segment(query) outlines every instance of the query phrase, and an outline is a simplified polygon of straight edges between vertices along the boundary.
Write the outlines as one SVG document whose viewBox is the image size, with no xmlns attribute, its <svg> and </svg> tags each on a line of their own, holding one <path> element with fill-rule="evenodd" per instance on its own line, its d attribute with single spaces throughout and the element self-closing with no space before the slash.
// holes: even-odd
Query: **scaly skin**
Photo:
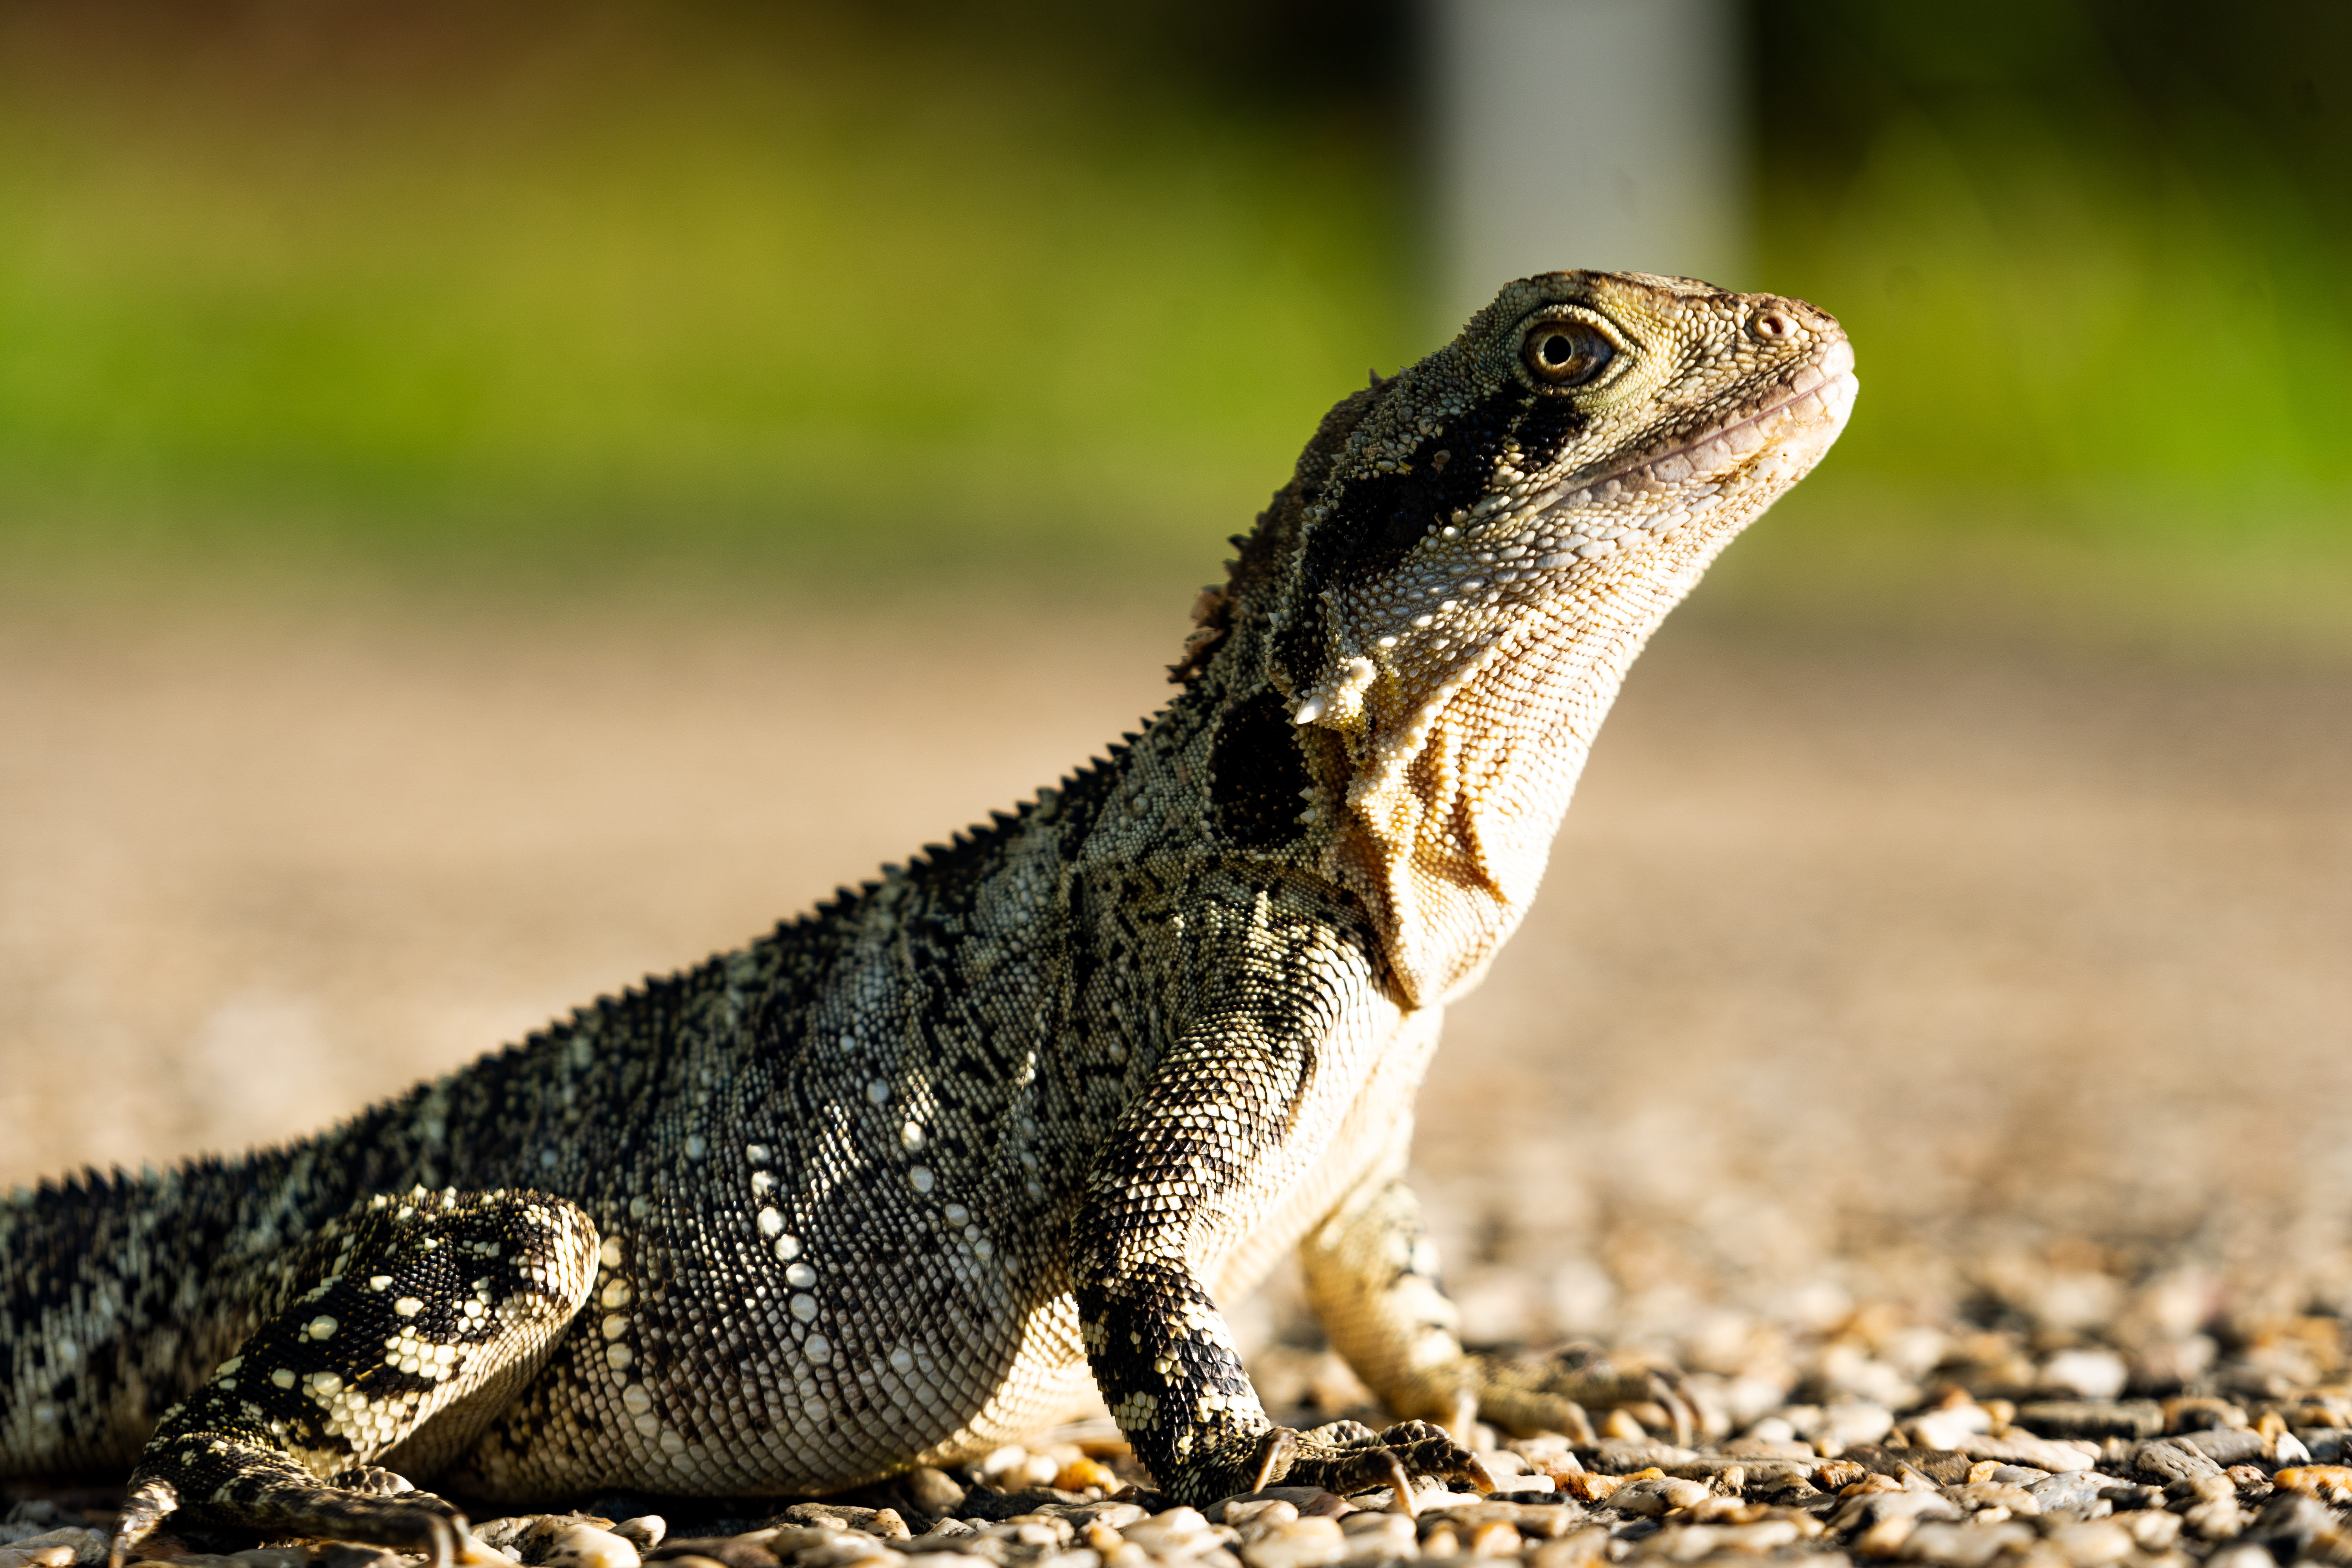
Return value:
<svg viewBox="0 0 2352 1568">
<path fill-rule="evenodd" d="M 1584 1404 L 1656 1397 L 1654 1382 L 1587 1368 L 1507 1373 L 1461 1352 L 1403 1170 L 1412 1101 L 1447 1003 L 1473 984 L 1525 912 L 1595 731 L 1642 644 L 1721 547 L 1827 450 L 1852 404 L 1852 356 L 1833 321 L 1801 303 L 1644 276 L 1557 273 L 1513 283 L 1445 349 L 1334 408 L 1201 615 L 1176 676 L 1185 689 L 1139 736 L 1012 815 L 698 968 L 599 1002 L 511 1048 L 289 1148 L 148 1175 L 50 1184 L 0 1206 L 0 1468 L 16 1474 L 138 1468 L 118 1553 L 171 1513 L 449 1552 L 464 1521 L 404 1473 L 502 1503 L 552 1502 L 607 1487 L 699 1495 L 820 1493 L 981 1451 L 1055 1417 L 1092 1376 L 1140 1457 L 1176 1498 L 1197 1502 L 1273 1480 L 1349 1488 L 1420 1472 L 1481 1479 L 1453 1436 L 1474 1408 L 1517 1427 L 1578 1428 Z M 1404 1421 L 1388 1430 L 1281 1431 L 1264 1414 L 1216 1307 L 1295 1246 L 1332 1342 Z"/>
</svg>

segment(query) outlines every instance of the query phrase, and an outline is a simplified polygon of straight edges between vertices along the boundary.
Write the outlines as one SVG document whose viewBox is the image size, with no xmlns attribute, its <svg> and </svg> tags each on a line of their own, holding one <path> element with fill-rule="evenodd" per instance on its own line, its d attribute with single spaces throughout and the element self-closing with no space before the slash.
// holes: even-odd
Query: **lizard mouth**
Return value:
<svg viewBox="0 0 2352 1568">
<path fill-rule="evenodd" d="M 1842 340 L 1819 360 L 1800 368 L 1787 395 L 1740 419 L 1697 433 L 1666 448 L 1631 458 L 1598 474 L 1563 483 L 1560 498 L 1544 510 L 1580 502 L 1581 499 L 1606 485 L 1641 476 L 1672 484 L 1707 478 L 1717 466 L 1711 463 L 1705 469 L 1685 460 L 1679 472 L 1661 472 L 1675 462 L 1713 447 L 1728 461 L 1751 455 L 1770 444 L 1765 425 L 1812 400 L 1821 404 L 1824 426 L 1832 434 L 1841 427 L 1858 385 L 1851 346 Z"/>
</svg>

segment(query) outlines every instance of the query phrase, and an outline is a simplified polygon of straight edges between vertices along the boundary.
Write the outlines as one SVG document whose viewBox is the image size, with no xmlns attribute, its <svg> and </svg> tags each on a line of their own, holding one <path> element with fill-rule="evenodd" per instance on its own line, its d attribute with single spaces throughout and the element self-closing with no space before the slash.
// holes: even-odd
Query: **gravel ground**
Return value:
<svg viewBox="0 0 2352 1568">
<path fill-rule="evenodd" d="M 1948 1348 L 1926 1401 L 1899 1360 L 1916 1348 L 1902 1334 L 1875 1343 L 1864 1331 L 1831 1337 L 1808 1374 L 1826 1402 L 1787 1403 L 1761 1392 L 1779 1369 L 1759 1363 L 1727 1376 L 1653 1372 L 1654 1397 L 1603 1411 L 1597 1429 L 1500 1442 L 1481 1427 L 1479 1456 L 1494 1484 L 1486 1493 L 1428 1484 L 1402 1498 L 1389 1488 L 1345 1497 L 1311 1488 L 1276 1488 L 1198 1509 L 1171 1506 L 1139 1479 L 1108 1422 L 1004 1449 L 954 1473 L 927 1468 L 841 1499 L 768 1505 L 733 1518 L 701 1503 L 604 1497 L 575 1513 L 504 1517 L 477 1528 L 471 1562 L 615 1568 L 664 1560 L 686 1568 L 829 1568 L 914 1556 L 927 1568 L 1140 1568 L 1149 1562 L 1220 1568 L 1307 1568 L 1463 1557 L 1518 1560 L 1537 1568 L 1606 1563 L 1893 1560 L 1945 1568 L 2099 1568 L 2210 1562 L 2231 1568 L 2352 1561 L 2352 1390 L 2295 1388 L 2262 1357 L 2231 1357 L 2213 1367 L 2218 1386 L 2274 1389 L 2263 1397 L 2086 1398 L 2006 1380 L 2029 1361 L 2021 1338 L 1990 1331 Z M 404 1568 L 425 1560 L 358 1546 L 193 1532 L 152 1538 L 137 1561 L 209 1568 Z M 0 1568 L 96 1568 L 111 1519 L 101 1501 L 42 1499 L 17 1504 Z M 2076 1383 L 2179 1384 L 2172 1365 L 2084 1349 L 2066 1363 Z M 1904 1410 L 1848 1390 L 1856 1377 L 1909 1396 Z"/>
<path fill-rule="evenodd" d="M 2137 1563 L 2236 1553 L 2352 1563 L 2336 1433 L 2352 1419 L 2343 1321 L 2352 1304 L 2352 680 L 2342 669 L 2185 668 L 1943 647 L 1777 642 L 1681 620 L 1633 675 L 1558 847 L 1544 899 L 1485 990 L 1460 1006 L 1422 1106 L 1421 1173 L 1472 1339 L 1657 1370 L 1661 1395 L 1592 1412 L 1593 1431 L 1511 1444 L 1488 1457 L 1510 1500 L 1424 1496 L 1415 1523 L 1383 1500 L 1291 1493 L 1196 1514 L 1160 1508 L 1099 1423 L 845 1503 L 719 1517 L 671 1500 L 580 1500 L 591 1517 L 484 1532 L 523 1562 L 826 1568 L 888 1551 L 1080 1568 L 1176 1559 L 1271 1568 L 1425 1555 L 1524 1556 L 1556 1568 L 1602 1557 L 1895 1557 L 1937 1564 Z M 519 628 L 390 616 L 24 614 L 0 631 L 0 1106 L 7 1178 L 283 1137 L 464 1058 L 635 973 L 694 960 L 1054 776 L 1153 705 L 1180 616 L 1080 621 L 1003 607 L 778 618 L 547 616 Z M 1268 1399 L 1319 1421 L 1363 1400 L 1280 1277 L 1236 1312 Z M 109 1494 L 22 1489 L 0 1568 L 84 1559 Z"/>
</svg>

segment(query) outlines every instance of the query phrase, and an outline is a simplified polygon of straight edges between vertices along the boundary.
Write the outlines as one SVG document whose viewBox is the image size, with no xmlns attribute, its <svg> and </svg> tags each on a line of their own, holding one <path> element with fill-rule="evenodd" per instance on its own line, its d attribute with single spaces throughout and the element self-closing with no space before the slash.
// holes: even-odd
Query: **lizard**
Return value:
<svg viewBox="0 0 2352 1568">
<path fill-rule="evenodd" d="M 1822 457 L 1843 427 L 1855 391 L 1852 348 L 1834 319 L 1804 302 L 1655 275 L 1563 271 L 1512 281 L 1445 346 L 1334 406 L 1194 616 L 1169 704 L 1115 748 L 1033 799 L 730 952 L 596 1001 L 510 1047 L 309 1137 L 237 1156 L 47 1181 L 0 1204 L 0 1474 L 131 1473 L 112 1549 L 117 1568 L 168 1517 L 425 1550 L 445 1563 L 467 1545 L 457 1498 L 515 1505 L 617 1489 L 686 1496 L 821 1495 L 981 1452 L 1055 1418 L 1094 1385 L 1158 1485 L 1191 1503 L 1285 1482 L 1350 1490 L 1431 1477 L 1492 1486 L 1465 1442 L 1467 1419 L 1562 1430 L 1609 1389 L 1465 1353 L 1405 1171 L 1414 1098 L 1448 1005 L 1476 983 L 1528 907 L 1596 731 L 1646 638 L 1728 542 Z M 1220 1309 L 1292 1250 L 1331 1342 L 1397 1417 L 1390 1426 L 1280 1427 L 1265 1414 Z"/>
</svg>

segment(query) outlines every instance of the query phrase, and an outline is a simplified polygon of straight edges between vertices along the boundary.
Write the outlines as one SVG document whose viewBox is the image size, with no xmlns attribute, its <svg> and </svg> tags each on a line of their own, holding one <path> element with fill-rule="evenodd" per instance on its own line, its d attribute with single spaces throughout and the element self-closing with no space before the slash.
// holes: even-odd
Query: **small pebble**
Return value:
<svg viewBox="0 0 2352 1568">
<path fill-rule="evenodd" d="M 2088 1510 L 2102 1500 L 2103 1492 L 2129 1486 L 2125 1480 L 2093 1470 L 2080 1470 L 2021 1483 L 2043 1512 L 2067 1509 Z"/>
<path fill-rule="evenodd" d="M 619 1522 L 613 1527 L 614 1533 L 636 1547 L 641 1554 L 659 1546 L 667 1532 L 667 1522 L 662 1516 L 647 1514 Z"/>
<path fill-rule="evenodd" d="M 2198 1449 L 2223 1468 L 2262 1458 L 2271 1444 L 2260 1432 L 2244 1429 L 2207 1429 L 2183 1433 L 2173 1440 Z"/>
<path fill-rule="evenodd" d="M 614 1531 L 581 1523 L 564 1531 L 554 1538 L 543 1561 L 547 1568 L 640 1568 L 642 1557 L 635 1544 Z"/>
<path fill-rule="evenodd" d="M 2100 1568 L 2132 1555 L 2137 1544 L 2130 1533 L 2119 1526 L 2105 1521 L 2096 1521 L 2061 1528 L 2043 1539 L 2074 1568 Z"/>
<path fill-rule="evenodd" d="M 320 1556 L 320 1568 L 405 1568 L 398 1556 L 381 1548 L 349 1542 L 336 1542 L 326 1547 Z M 182 1563 L 191 1563 L 193 1559 L 183 1558 Z"/>
<path fill-rule="evenodd" d="M 2195 1503 L 2185 1510 L 2182 1516 L 2187 1528 L 2200 1539 L 2214 1542 L 2231 1540 L 2243 1532 L 2252 1517 L 2232 1500 L 2212 1500 Z"/>
<path fill-rule="evenodd" d="M 0 1548 L 0 1562 L 5 1562 L 6 1553 L 15 1552 L 22 1563 L 46 1568 L 64 1568 L 72 1563 L 93 1564 L 105 1563 L 110 1552 L 110 1537 L 100 1531 L 79 1526 L 67 1526 L 26 1535 L 5 1548 Z M 47 1517 L 37 1521 L 44 1524 L 56 1518 L 56 1510 L 49 1510 Z"/>
<path fill-rule="evenodd" d="M 952 1515 L 965 1504 L 966 1489 L 941 1470 L 933 1467 L 925 1466 L 913 1468 L 899 1479 L 909 1501 L 919 1511 L 933 1517 Z"/>
<path fill-rule="evenodd" d="M 1402 1555 L 1411 1552 L 1416 1542 L 1416 1521 L 1403 1515 L 1380 1512 L 1357 1512 L 1339 1521 L 1343 1535 L 1349 1543 L 1350 1555 Z"/>
<path fill-rule="evenodd" d="M 1339 1521 L 1328 1518 L 1297 1518 L 1293 1510 L 1293 1517 L 1270 1523 L 1254 1539 L 1245 1538 L 1241 1550 L 1242 1560 L 1252 1568 L 1315 1568 L 1339 1561 L 1347 1552 L 1347 1542 Z M 1268 1503 L 1267 1508 L 1292 1508 L 1287 1503 Z"/>
<path fill-rule="evenodd" d="M 1817 1489 L 1827 1491 L 1836 1491 L 1862 1481 L 1867 1473 L 1861 1465 L 1849 1460 L 1832 1459 L 1821 1464 L 1814 1471 L 1811 1483 Z"/>
<path fill-rule="evenodd" d="M 1493 1520 L 1469 1526 L 1468 1543 L 1471 1555 L 1488 1557 L 1517 1556 L 1523 1544 L 1521 1535 L 1510 1521 Z"/>
<path fill-rule="evenodd" d="M 1965 1437 L 1990 1433 L 1990 1417 L 1981 1405 L 1969 1402 L 1952 1406 L 1936 1409 L 1912 1418 L 1909 1427 L 1914 1446 L 1943 1450 L 1953 1450 Z"/>
<path fill-rule="evenodd" d="M 1120 1531 L 1127 1542 L 1156 1555 L 1170 1553 L 1209 1538 L 1215 1528 L 1199 1510 L 1189 1507 L 1178 1507 L 1158 1513 Z"/>
<path fill-rule="evenodd" d="M 2314 1497 L 2331 1505 L 2352 1503 L 2352 1467 L 2335 1465 L 2310 1465 L 2282 1469 L 2270 1478 L 2276 1488 Z"/>
<path fill-rule="evenodd" d="M 0 1568 L 72 1568 L 78 1559 L 74 1547 L 64 1545 L 18 1545 L 0 1549 Z"/>
<path fill-rule="evenodd" d="M 1097 1460 L 1082 1455 L 1061 1465 L 1049 1484 L 1060 1489 L 1080 1491 L 1092 1488 L 1099 1488 L 1107 1491 L 1116 1489 L 1120 1484 L 1116 1472 Z"/>
<path fill-rule="evenodd" d="M 2158 1485 L 2167 1486 L 2198 1479 L 2221 1476 L 2222 1468 L 2206 1453 L 2174 1437 L 2142 1443 L 2134 1452 L 2133 1464 L 2137 1474 Z"/>
<path fill-rule="evenodd" d="M 1583 1568 L 1608 1562 L 1612 1538 L 1610 1531 L 1595 1526 L 1580 1530 L 1538 1546 L 1528 1560 L 1531 1568 Z"/>
<path fill-rule="evenodd" d="M 2276 1568 L 2276 1560 L 2266 1551 L 2259 1546 L 2244 1545 L 2226 1548 L 2214 1553 L 2207 1559 L 2207 1568 Z"/>
<path fill-rule="evenodd" d="M 1074 1511 L 1071 1516 L 1075 1521 L 1091 1525 L 1098 1524 L 1115 1530 L 1121 1530 L 1148 1517 L 1147 1510 L 1139 1504 L 1121 1501 L 1108 1501 L 1090 1504 Z"/>
<path fill-rule="evenodd" d="M 1672 1477 L 1633 1479 L 1615 1489 L 1605 1500 L 1606 1506 L 1619 1512 L 1636 1517 L 1654 1517 L 1675 1509 L 1690 1508 L 1712 1495 L 1704 1484 Z"/>
<path fill-rule="evenodd" d="M 1250 1539 L 1253 1531 L 1261 1533 L 1300 1518 L 1297 1504 L 1284 1499 L 1260 1498 L 1229 1500 L 1212 1511 L 1215 1521 L 1242 1529 L 1244 1541 Z"/>
<path fill-rule="evenodd" d="M 1582 1471 L 1574 1474 L 1554 1478 L 1561 1494 L 1574 1500 L 1588 1503 L 1601 1503 L 1622 1483 L 1620 1478 Z"/>
<path fill-rule="evenodd" d="M 1986 1468 L 1982 1474 L 1978 1474 L 1973 1466 L 1969 1479 L 1972 1481 L 1988 1481 L 2024 1488 L 2053 1479 L 2053 1472 L 2041 1468 L 1993 1461 L 1981 1461 Z M 2066 1473 L 2079 1475 L 2088 1475 L 2094 1472 L 2078 1470 Z"/>
<path fill-rule="evenodd" d="M 1292 1517 L 1312 1513 L 1339 1511 L 1323 1505 L 1338 1500 L 1319 1488 L 1272 1487 L 1257 1492 L 1243 1494 L 1213 1503 L 1202 1511 L 1211 1524 L 1238 1524 L 1265 1503 L 1281 1501 L 1294 1510 Z"/>
</svg>

